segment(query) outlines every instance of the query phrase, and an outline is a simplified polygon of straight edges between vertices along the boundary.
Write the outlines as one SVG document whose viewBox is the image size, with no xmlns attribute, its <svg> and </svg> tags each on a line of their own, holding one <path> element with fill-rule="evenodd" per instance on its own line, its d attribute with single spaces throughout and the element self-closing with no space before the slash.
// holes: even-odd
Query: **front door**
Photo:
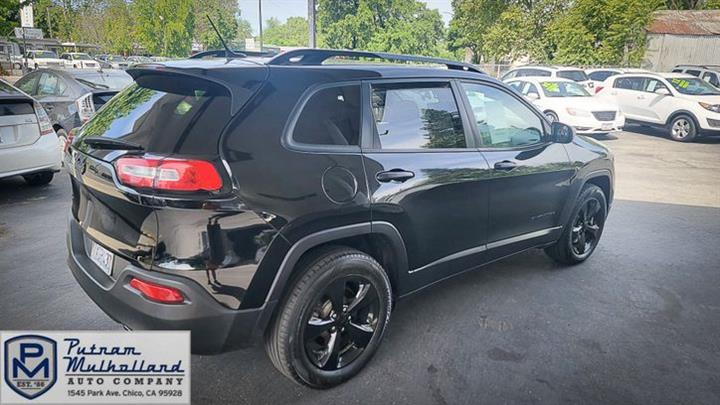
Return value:
<svg viewBox="0 0 720 405">
<path fill-rule="evenodd" d="M 539 112 L 515 94 L 500 86 L 476 82 L 463 82 L 461 85 L 465 99 L 475 121 L 474 128 L 481 143 L 480 148 L 490 167 L 489 192 L 488 250 L 506 246 L 512 250 L 524 244 L 532 244 L 543 238 L 552 239 L 560 233 L 559 222 L 569 190 L 570 182 L 574 172 L 563 144 L 547 142 L 548 125 Z"/>
<path fill-rule="evenodd" d="M 481 260 L 487 235 L 488 174 L 489 169 L 481 154 L 475 149 L 466 115 L 462 113 L 455 84 L 451 81 L 382 81 L 370 83 L 366 88 L 367 110 L 370 139 L 364 140 L 363 152 L 372 205 L 372 224 L 384 221 L 392 223 L 399 231 L 405 242 L 410 275 L 407 290 L 464 269 Z"/>
</svg>

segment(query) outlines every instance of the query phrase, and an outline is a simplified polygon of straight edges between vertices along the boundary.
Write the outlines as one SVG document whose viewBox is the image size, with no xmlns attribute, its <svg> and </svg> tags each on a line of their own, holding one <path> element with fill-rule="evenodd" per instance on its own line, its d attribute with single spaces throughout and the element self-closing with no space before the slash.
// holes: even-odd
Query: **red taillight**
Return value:
<svg viewBox="0 0 720 405">
<path fill-rule="evenodd" d="M 604 88 L 605 87 L 597 85 L 599 86 L 595 87 L 595 94 L 599 93 L 600 91 L 604 89 Z"/>
<path fill-rule="evenodd" d="M 35 102 L 34 105 L 35 112 L 37 117 L 41 135 L 55 134 L 54 130 L 47 114 L 43 107 L 39 103 Z"/>
<path fill-rule="evenodd" d="M 133 187 L 175 191 L 219 191 L 222 186 L 222 179 L 213 165 L 206 161 L 164 158 L 126 157 L 118 159 L 115 163 L 119 179 L 122 184 Z"/>
<path fill-rule="evenodd" d="M 184 302 L 184 295 L 177 289 L 170 287 L 144 281 L 133 277 L 130 282 L 130 286 L 141 293 L 145 297 L 150 300 L 162 303 L 175 304 Z"/>
</svg>

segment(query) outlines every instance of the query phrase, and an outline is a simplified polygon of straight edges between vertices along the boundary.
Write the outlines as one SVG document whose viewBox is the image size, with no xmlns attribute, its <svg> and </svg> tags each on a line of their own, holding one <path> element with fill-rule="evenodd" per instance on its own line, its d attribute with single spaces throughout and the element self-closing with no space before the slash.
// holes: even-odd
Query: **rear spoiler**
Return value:
<svg viewBox="0 0 720 405">
<path fill-rule="evenodd" d="M 185 78 L 192 78 L 211 82 L 224 88 L 231 94 L 231 115 L 235 115 L 248 100 L 260 87 L 266 80 L 269 74 L 269 69 L 266 65 L 257 63 L 248 63 L 240 66 L 234 63 L 230 66 L 226 63 L 211 62 L 210 68 L 205 68 L 198 62 L 181 61 L 182 66 L 171 66 L 159 63 L 139 64 L 125 71 L 136 81 L 148 76 L 163 75 L 176 76 L 179 81 Z"/>
</svg>

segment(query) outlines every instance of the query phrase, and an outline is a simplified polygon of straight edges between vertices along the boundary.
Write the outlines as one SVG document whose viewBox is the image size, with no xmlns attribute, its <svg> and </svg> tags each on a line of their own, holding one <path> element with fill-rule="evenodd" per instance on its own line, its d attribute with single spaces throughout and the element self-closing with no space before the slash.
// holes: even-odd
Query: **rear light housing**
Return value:
<svg viewBox="0 0 720 405">
<path fill-rule="evenodd" d="M 95 106 L 92 97 L 92 93 L 87 93 L 76 100 L 76 104 L 78 112 L 79 117 L 82 123 L 89 121 L 95 114 Z"/>
<path fill-rule="evenodd" d="M 597 94 L 602 90 L 604 89 L 604 86 L 598 85 L 599 86 L 595 87 L 595 94 Z"/>
<path fill-rule="evenodd" d="M 49 118 L 46 112 L 42 106 L 38 102 L 34 102 L 34 108 L 36 116 L 38 120 L 39 127 L 41 135 L 56 134 L 53 128 Z"/>
<path fill-rule="evenodd" d="M 133 277 L 129 282 L 130 287 L 141 293 L 146 298 L 152 301 L 167 304 L 182 304 L 185 300 L 184 296 L 181 291 L 175 288 L 149 282 Z"/>
<path fill-rule="evenodd" d="M 115 165 L 120 182 L 127 186 L 137 188 L 147 188 L 161 190 L 186 192 L 199 191 L 219 191 L 222 187 L 222 179 L 212 163 L 201 160 L 153 157 L 122 157 L 116 161 Z"/>
</svg>

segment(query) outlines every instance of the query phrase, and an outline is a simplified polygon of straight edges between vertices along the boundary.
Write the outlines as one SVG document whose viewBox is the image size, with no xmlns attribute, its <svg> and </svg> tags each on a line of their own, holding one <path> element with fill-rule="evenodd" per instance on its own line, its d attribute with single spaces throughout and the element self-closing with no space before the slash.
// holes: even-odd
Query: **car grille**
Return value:
<svg viewBox="0 0 720 405">
<path fill-rule="evenodd" d="M 599 121 L 612 121 L 615 119 L 616 113 L 615 111 L 599 111 L 595 112 L 592 112 L 593 116 Z"/>
</svg>

